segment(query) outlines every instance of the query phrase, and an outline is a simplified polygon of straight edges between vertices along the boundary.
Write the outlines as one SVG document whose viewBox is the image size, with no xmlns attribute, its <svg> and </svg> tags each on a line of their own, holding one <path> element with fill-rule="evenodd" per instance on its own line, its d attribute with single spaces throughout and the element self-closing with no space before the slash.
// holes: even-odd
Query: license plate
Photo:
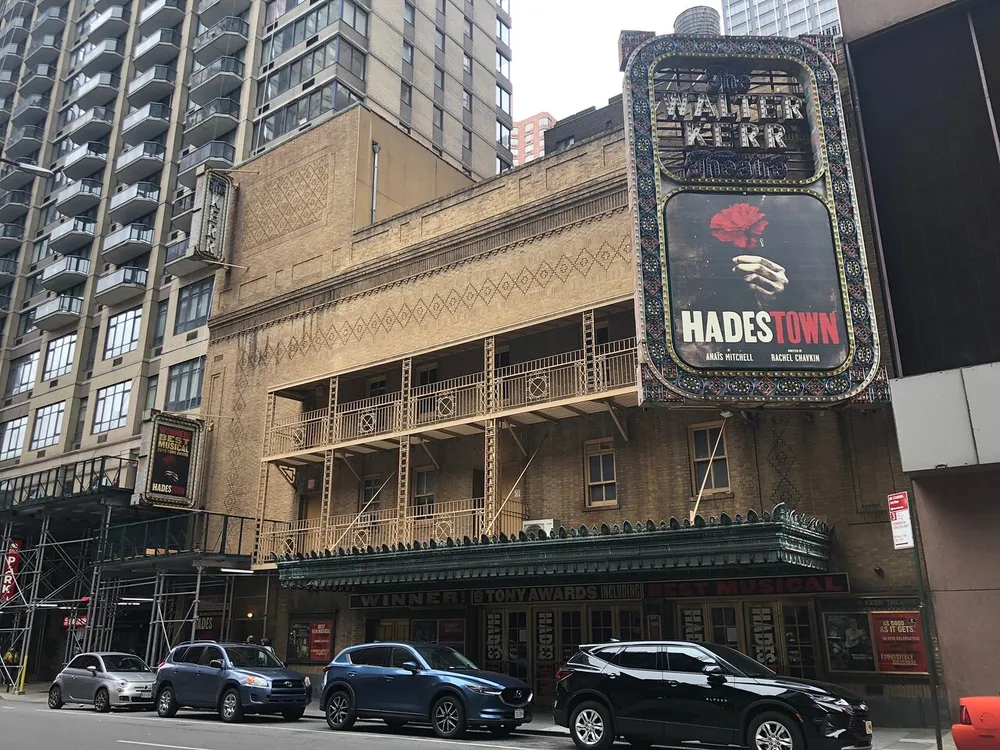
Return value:
<svg viewBox="0 0 1000 750">
<path fill-rule="evenodd" d="M 142 691 L 138 694 L 140 698 L 150 698 L 152 697 L 152 693 L 148 691 Z"/>
<path fill-rule="evenodd" d="M 515 709 L 514 712 L 514 718 L 517 719 L 523 719 L 525 715 L 524 709 Z"/>
<path fill-rule="evenodd" d="M 868 735 L 872 735 L 873 733 L 873 726 L 871 721 L 866 721 L 865 724 L 865 730 Z"/>
</svg>

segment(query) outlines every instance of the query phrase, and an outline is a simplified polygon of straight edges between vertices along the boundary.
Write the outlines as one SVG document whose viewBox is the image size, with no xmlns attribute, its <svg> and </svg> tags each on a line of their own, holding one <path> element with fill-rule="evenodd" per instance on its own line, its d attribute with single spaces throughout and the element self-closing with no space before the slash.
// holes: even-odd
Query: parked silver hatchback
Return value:
<svg viewBox="0 0 1000 750">
<path fill-rule="evenodd" d="M 59 709 L 65 704 L 92 704 L 98 713 L 107 713 L 113 708 L 153 708 L 152 687 L 156 674 L 138 657 L 132 654 L 91 652 L 78 655 L 57 676 L 50 687 L 48 695 L 48 706 L 52 709 Z"/>
</svg>

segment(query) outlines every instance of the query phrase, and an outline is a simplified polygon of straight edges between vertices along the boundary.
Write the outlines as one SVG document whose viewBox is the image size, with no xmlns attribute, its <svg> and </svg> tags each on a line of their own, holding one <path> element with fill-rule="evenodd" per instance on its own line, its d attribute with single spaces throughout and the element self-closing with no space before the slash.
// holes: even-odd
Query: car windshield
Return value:
<svg viewBox="0 0 1000 750">
<path fill-rule="evenodd" d="M 107 672 L 111 673 L 130 672 L 151 672 L 152 670 L 146 665 L 142 659 L 134 655 L 118 654 L 102 656 Z"/>
<path fill-rule="evenodd" d="M 270 652 L 263 648 L 252 646 L 225 647 L 226 654 L 233 666 L 239 668 L 281 668 L 285 665 Z"/>
<path fill-rule="evenodd" d="M 708 650 L 735 667 L 747 677 L 775 677 L 775 672 L 744 654 L 728 647 L 711 644 L 701 644 Z"/>
<path fill-rule="evenodd" d="M 432 645 L 423 645 L 414 647 L 422 658 L 435 670 L 477 670 L 477 666 L 463 655 L 454 649 L 446 646 Z"/>
</svg>

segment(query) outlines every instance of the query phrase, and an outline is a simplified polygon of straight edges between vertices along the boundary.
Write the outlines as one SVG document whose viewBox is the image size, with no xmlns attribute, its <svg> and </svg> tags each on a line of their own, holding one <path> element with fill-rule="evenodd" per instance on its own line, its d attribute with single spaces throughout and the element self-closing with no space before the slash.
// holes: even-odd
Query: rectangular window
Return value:
<svg viewBox="0 0 1000 750">
<path fill-rule="evenodd" d="M 98 390 L 95 405 L 95 410 L 92 433 L 97 434 L 124 426 L 127 422 L 132 381 L 125 381 Z"/>
<path fill-rule="evenodd" d="M 473 96 L 471 92 L 463 89 L 462 99 L 463 107 L 466 111 L 472 112 L 472 106 Z"/>
<path fill-rule="evenodd" d="M 464 33 L 465 37 L 471 40 L 473 37 L 473 23 L 467 16 L 464 20 Z"/>
<path fill-rule="evenodd" d="M 411 25 L 415 25 L 415 6 L 408 2 L 404 2 L 404 21 Z"/>
<path fill-rule="evenodd" d="M 509 13 L 510 11 L 510 0 L 498 0 L 498 6 L 503 10 Z"/>
<path fill-rule="evenodd" d="M 174 335 L 205 326 L 210 315 L 214 282 L 214 277 L 208 277 L 200 281 L 190 284 L 180 289 L 176 314 Z"/>
<path fill-rule="evenodd" d="M 368 507 L 369 511 L 377 510 L 379 502 L 381 498 L 380 492 L 383 482 L 381 476 L 377 475 L 365 477 L 362 482 L 361 503 L 361 509 Z"/>
<path fill-rule="evenodd" d="M 500 174 L 508 170 L 512 167 L 511 163 L 502 158 L 498 155 L 496 158 L 496 173 Z"/>
<path fill-rule="evenodd" d="M 408 106 L 412 106 L 412 87 L 405 82 L 401 82 L 401 90 L 400 95 L 401 103 Z"/>
<path fill-rule="evenodd" d="M 8 421 L 0 424 L 0 460 L 7 460 L 17 458 L 22 454 L 27 421 L 27 415 L 20 418 Z"/>
<path fill-rule="evenodd" d="M 446 14 L 447 0 L 436 0 L 436 10 L 443 15 Z"/>
<path fill-rule="evenodd" d="M 511 114 L 511 93 L 499 85 L 496 85 L 496 105 L 506 114 Z"/>
<path fill-rule="evenodd" d="M 39 408 L 36 413 L 30 445 L 30 450 L 39 450 L 57 444 L 60 438 L 65 406 L 65 401 Z"/>
<path fill-rule="evenodd" d="M 48 343 L 45 364 L 42 379 L 48 380 L 59 377 L 71 371 L 75 354 L 75 349 L 77 341 L 77 334 L 73 333 L 61 337 Z"/>
<path fill-rule="evenodd" d="M 155 409 L 156 407 L 158 388 L 158 375 L 152 375 L 147 380 L 147 387 L 144 406 L 145 410 Z"/>
<path fill-rule="evenodd" d="M 175 365 L 169 368 L 165 410 L 170 411 L 185 411 L 201 406 L 202 386 L 205 364 L 205 356 Z"/>
<path fill-rule="evenodd" d="M 414 62 L 414 48 L 412 44 L 404 40 L 403 45 L 403 61 L 412 65 Z"/>
<path fill-rule="evenodd" d="M 434 506 L 436 483 L 436 473 L 432 470 L 419 470 L 414 473 L 414 505 L 418 512 L 418 515 L 431 515 L 434 511 Z"/>
<path fill-rule="evenodd" d="M 445 51 L 445 33 L 440 29 L 435 28 L 435 45 L 438 50 Z"/>
<path fill-rule="evenodd" d="M 34 308 L 24 311 L 19 315 L 18 324 L 18 337 L 23 336 L 32 331 L 35 330 L 35 320 L 36 312 Z"/>
<path fill-rule="evenodd" d="M 384 377 L 379 377 L 373 379 L 368 382 L 368 397 L 370 398 L 380 396 L 387 393 L 387 379 Z"/>
<path fill-rule="evenodd" d="M 93 370 L 96 360 L 99 342 L 100 328 L 95 327 L 90 330 L 87 353 L 83 369 L 85 371 L 89 371 Z"/>
<path fill-rule="evenodd" d="M 132 351 L 136 349 L 138 345 L 142 311 L 140 306 L 118 314 L 109 319 L 103 359 L 111 359 Z"/>
<path fill-rule="evenodd" d="M 85 430 L 88 401 L 87 396 L 80 399 L 77 409 L 73 435 L 70 442 L 75 445 L 81 442 L 83 438 Z"/>
<path fill-rule="evenodd" d="M 497 16 L 496 23 L 496 36 L 500 41 L 510 47 L 510 27 Z"/>
<path fill-rule="evenodd" d="M 467 74 L 472 75 L 473 71 L 473 61 L 471 57 L 467 54 L 463 53 L 463 71 Z"/>
<path fill-rule="evenodd" d="M 33 243 L 31 258 L 32 265 L 52 255 L 53 252 L 49 246 L 49 238 L 47 236 Z"/>
<path fill-rule="evenodd" d="M 496 123 L 496 141 L 502 146 L 509 149 L 511 146 L 511 129 L 498 120 Z"/>
<path fill-rule="evenodd" d="M 155 320 L 153 346 L 160 346 L 164 341 L 168 315 L 169 299 L 158 301 L 155 313 L 156 317 Z"/>
<path fill-rule="evenodd" d="M 473 135 L 471 131 L 467 129 L 463 129 L 463 147 L 471 151 L 473 142 Z"/>
<path fill-rule="evenodd" d="M 11 396 L 32 391 L 37 372 L 40 355 L 37 351 L 11 361 L 6 390 L 6 396 Z"/>
<path fill-rule="evenodd" d="M 704 425 L 697 425 L 690 427 L 689 432 L 693 486 L 693 493 L 697 495 L 704 481 L 705 492 L 726 491 L 730 489 L 726 443 L 722 430 L 723 422 Z"/>
<path fill-rule="evenodd" d="M 434 79 L 436 87 L 443 90 L 445 82 L 445 74 L 443 70 L 439 67 L 435 67 Z"/>
<path fill-rule="evenodd" d="M 496 71 L 508 79 L 510 79 L 510 66 L 511 60 L 498 50 L 496 52 Z"/>
<path fill-rule="evenodd" d="M 588 507 L 612 506 L 618 504 L 614 447 L 613 440 L 601 440 L 585 444 L 585 454 L 587 493 L 586 502 Z"/>
<path fill-rule="evenodd" d="M 540 128 L 547 128 L 551 127 L 551 119 L 548 117 L 541 117 L 539 120 L 539 124 Z"/>
<path fill-rule="evenodd" d="M 442 109 L 434 106 L 433 117 L 433 123 L 435 127 L 439 129 L 443 129 L 444 117 L 444 113 Z"/>
</svg>

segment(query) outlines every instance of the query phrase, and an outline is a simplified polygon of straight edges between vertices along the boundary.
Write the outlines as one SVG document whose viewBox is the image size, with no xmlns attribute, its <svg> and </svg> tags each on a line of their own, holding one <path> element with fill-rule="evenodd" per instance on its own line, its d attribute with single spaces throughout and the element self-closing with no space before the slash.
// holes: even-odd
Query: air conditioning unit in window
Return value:
<svg viewBox="0 0 1000 750">
<path fill-rule="evenodd" d="M 541 519 L 527 520 L 522 523 L 522 531 L 528 534 L 543 531 L 548 534 L 559 528 L 561 524 L 558 520 L 549 518 L 550 519 Z"/>
</svg>

